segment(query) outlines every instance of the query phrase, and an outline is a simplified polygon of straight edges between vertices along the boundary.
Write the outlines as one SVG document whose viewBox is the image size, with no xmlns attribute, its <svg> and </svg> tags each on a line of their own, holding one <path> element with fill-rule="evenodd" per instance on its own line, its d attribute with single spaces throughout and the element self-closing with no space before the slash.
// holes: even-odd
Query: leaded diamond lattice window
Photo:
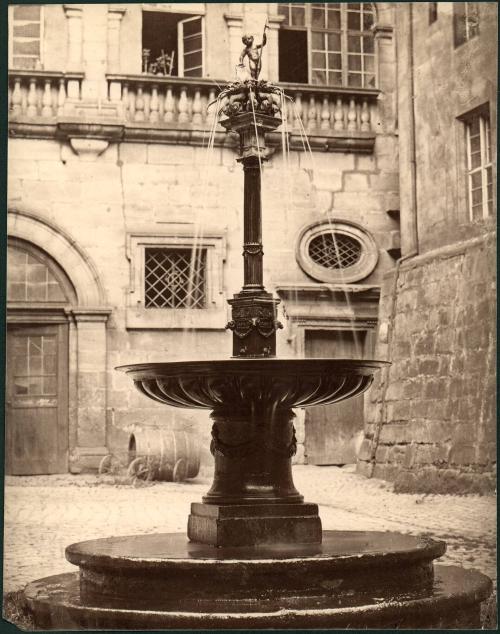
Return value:
<svg viewBox="0 0 500 634">
<path fill-rule="evenodd" d="M 359 262 L 362 252 L 362 248 L 360 242 L 349 236 L 340 233 L 329 232 L 318 235 L 310 241 L 308 252 L 311 258 L 315 263 L 326 268 L 338 270 L 348 268 Z"/>
<path fill-rule="evenodd" d="M 196 308 L 201 309 L 206 307 L 206 249 L 145 248 L 145 308 Z"/>
</svg>

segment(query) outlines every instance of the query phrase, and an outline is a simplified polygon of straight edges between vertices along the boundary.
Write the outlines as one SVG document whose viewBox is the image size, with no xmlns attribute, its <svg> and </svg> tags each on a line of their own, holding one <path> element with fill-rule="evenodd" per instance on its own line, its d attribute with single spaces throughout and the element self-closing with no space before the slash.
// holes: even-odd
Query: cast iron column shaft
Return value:
<svg viewBox="0 0 500 634">
<path fill-rule="evenodd" d="M 263 280 L 263 259 L 262 236 L 261 205 L 261 177 L 259 161 L 258 157 L 247 157 L 242 160 L 244 172 L 244 246 L 243 252 L 244 260 L 244 291 L 264 291 Z"/>
</svg>

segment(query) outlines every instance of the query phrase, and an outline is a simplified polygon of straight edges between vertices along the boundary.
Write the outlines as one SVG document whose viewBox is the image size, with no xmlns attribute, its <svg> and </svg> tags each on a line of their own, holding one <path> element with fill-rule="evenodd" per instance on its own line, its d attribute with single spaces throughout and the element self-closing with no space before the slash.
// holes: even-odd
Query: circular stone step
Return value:
<svg viewBox="0 0 500 634">
<path fill-rule="evenodd" d="M 308 606 L 294 607 L 293 602 L 267 611 L 263 609 L 245 612 L 218 611 L 212 606 L 210 610 L 182 611 L 178 609 L 164 610 L 135 609 L 132 605 L 121 607 L 90 606 L 80 599 L 79 573 L 69 573 L 53 576 L 33 582 L 26 587 L 25 594 L 28 604 L 33 612 L 36 627 L 42 629 L 108 629 L 131 630 L 168 629 L 309 629 L 313 628 L 362 629 L 368 628 L 387 629 L 436 629 L 479 628 L 479 604 L 491 593 L 491 581 L 481 573 L 452 566 L 436 566 L 434 583 L 427 596 L 414 596 L 410 593 L 396 595 L 391 599 L 372 598 L 371 603 L 354 606 L 340 607 L 332 596 L 330 606 L 326 604 L 318 606 L 313 598 Z M 259 607 L 259 597 L 255 596 L 255 603 Z"/>
<path fill-rule="evenodd" d="M 219 607 L 223 611 L 244 611 L 261 608 L 274 609 L 282 600 L 291 602 L 296 606 L 331 603 L 333 597 L 341 604 L 351 604 L 355 595 L 358 605 L 361 596 L 389 597 L 402 592 L 429 592 L 433 582 L 433 560 L 445 553 L 445 543 L 425 537 L 417 537 L 390 532 L 324 531 L 322 544 L 219 548 L 190 542 L 181 534 L 140 535 L 93 540 L 70 545 L 66 550 L 67 559 L 80 568 L 81 599 L 87 604 L 112 606 L 133 605 L 142 609 L 172 609 L 191 610 L 195 606 Z"/>
</svg>

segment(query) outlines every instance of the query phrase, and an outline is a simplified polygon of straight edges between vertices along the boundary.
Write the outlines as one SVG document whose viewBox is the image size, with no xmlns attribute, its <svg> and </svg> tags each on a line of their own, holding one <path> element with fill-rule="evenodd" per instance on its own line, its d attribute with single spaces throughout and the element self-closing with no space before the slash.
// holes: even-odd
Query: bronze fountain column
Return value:
<svg viewBox="0 0 500 634">
<path fill-rule="evenodd" d="M 220 546 L 249 546 L 266 543 L 320 543 L 322 532 L 317 505 L 304 503 L 292 480 L 291 458 L 297 451 L 292 409 L 281 405 L 280 392 L 273 389 L 272 379 L 263 383 L 260 375 L 248 376 L 242 388 L 253 397 L 236 401 L 225 397 L 221 406 L 213 410 L 211 417 L 213 423 L 211 449 L 215 463 L 213 484 L 201 503 L 193 503 L 188 523 L 188 537 L 193 541 Z M 268 153 L 264 134 L 274 130 L 282 123 L 280 117 L 260 112 L 255 103 L 260 90 L 256 81 L 249 81 L 246 86 L 245 111 L 233 114 L 221 122 L 228 130 L 236 131 L 240 138 L 240 155 L 237 160 L 242 164 L 244 173 L 244 232 L 243 239 L 244 281 L 242 290 L 231 298 L 232 320 L 225 326 L 233 332 L 233 359 L 272 358 L 276 353 L 276 330 L 282 326 L 277 319 L 278 300 L 265 290 L 263 282 L 263 258 L 261 192 L 261 172 Z"/>
</svg>

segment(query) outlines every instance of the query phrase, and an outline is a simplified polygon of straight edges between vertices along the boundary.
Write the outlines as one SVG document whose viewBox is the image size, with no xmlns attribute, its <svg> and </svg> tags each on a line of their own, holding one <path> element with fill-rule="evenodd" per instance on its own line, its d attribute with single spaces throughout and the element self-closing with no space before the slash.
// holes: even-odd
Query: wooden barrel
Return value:
<svg viewBox="0 0 500 634">
<path fill-rule="evenodd" d="M 200 466 L 200 446 L 196 434 L 191 431 L 156 428 L 145 428 L 130 435 L 128 449 L 129 475 L 163 481 L 182 481 L 188 478 L 194 478 L 198 474 Z"/>
</svg>

